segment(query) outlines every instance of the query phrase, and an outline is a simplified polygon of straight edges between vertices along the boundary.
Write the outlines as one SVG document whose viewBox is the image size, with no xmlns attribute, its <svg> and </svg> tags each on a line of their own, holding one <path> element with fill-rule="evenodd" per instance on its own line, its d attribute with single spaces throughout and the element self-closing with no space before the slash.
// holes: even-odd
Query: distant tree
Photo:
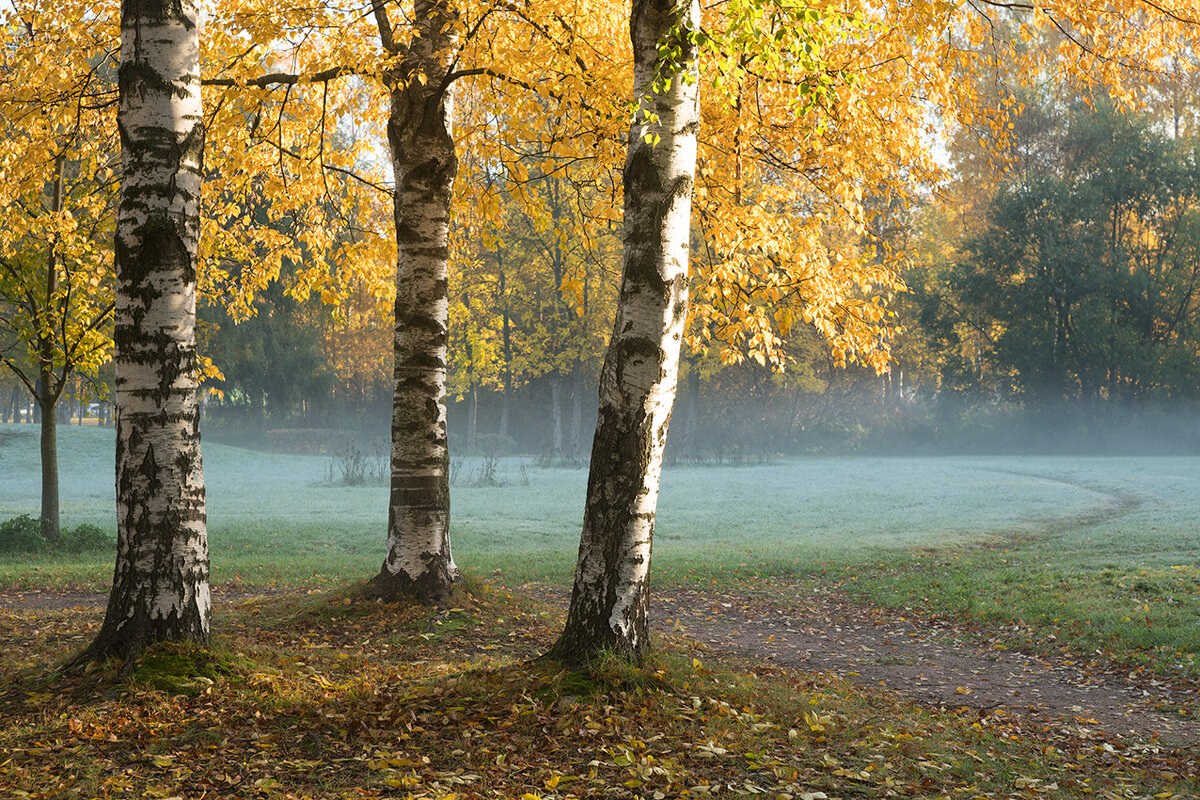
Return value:
<svg viewBox="0 0 1200 800">
<path fill-rule="evenodd" d="M 504 186 L 492 187 L 501 211 L 474 224 L 482 229 L 477 237 L 465 243 L 452 284 L 451 387 L 461 396 L 476 398 L 481 387 L 501 392 L 500 436 L 508 436 L 508 418 L 513 388 L 537 381 L 550 385 L 550 407 L 544 415 L 547 458 L 576 460 L 581 457 L 579 442 L 584 395 L 594 399 L 594 389 L 585 389 L 585 377 L 594 375 L 603 351 L 605 336 L 612 318 L 616 292 L 606 264 L 619 244 L 608 222 L 584 219 L 580 209 L 597 203 L 596 177 L 589 168 L 576 174 L 569 163 L 551 169 L 531 167 L 520 185 L 521 202 L 513 200 Z M 473 430 L 475 400 L 469 400 L 467 432 Z M 569 395 L 571 412 L 569 420 L 565 411 Z"/>
<path fill-rule="evenodd" d="M 108 110 L 116 89 L 112 53 L 106 49 L 114 23 L 99 16 L 89 25 L 65 32 L 55 16 L 36 13 L 18 4 L 0 13 L 0 160 L 0 333 L 0 363 L 14 374 L 33 397 L 40 411 L 42 484 L 41 517 L 45 537 L 57 541 L 60 531 L 56 425 L 59 401 L 80 374 L 92 376 L 109 357 L 113 308 L 111 239 L 117 198 L 113 180 L 116 130 Z"/>
<path fill-rule="evenodd" d="M 342 295 L 335 307 L 323 309 L 318 318 L 325 369 L 331 372 L 333 377 L 332 400 L 334 407 L 346 411 L 358 411 L 378 403 L 390 405 L 392 360 L 393 316 L 392 305 L 388 298 L 379 296 L 362 280 L 356 277 L 343 282 Z"/>
<path fill-rule="evenodd" d="M 986 355 L 999 374 L 1012 376 L 1010 388 L 1031 401 L 1050 404 L 1116 402 L 1195 395 L 1200 375 L 1200 180 L 1195 141 L 1171 141 L 1138 115 L 1118 113 L 1102 101 L 1095 112 L 1080 104 L 1071 109 L 1059 136 L 1053 137 L 1045 169 L 1017 178 L 996 192 L 987 207 L 987 228 L 965 241 L 965 251 L 949 278 L 950 287 L 975 327 L 990 330 Z"/>
<path fill-rule="evenodd" d="M 200 217 L 201 165 L 204 141 L 199 68 L 199 8 L 192 0 L 123 0 L 121 12 L 120 104 L 117 116 L 123 144 L 122 196 L 116 232 L 116 390 L 118 406 L 116 480 L 118 543 L 113 583 L 101 631 L 80 659 L 96 659 L 114 655 L 130 660 L 147 645 L 159 640 L 209 641 L 211 611 L 205 501 L 196 394 L 199 368 L 195 345 L 196 272 Z"/>
<path fill-rule="evenodd" d="M 327 406 L 333 385 L 335 364 L 327 362 L 321 322 L 328 310 L 315 295 L 301 301 L 285 293 L 284 282 L 275 281 L 258 292 L 254 300 L 254 314 L 245 320 L 237 322 L 222 305 L 211 305 L 201 311 L 200 316 L 208 325 L 203 344 L 205 356 L 220 368 L 220 376 L 207 381 L 205 385 L 220 391 L 227 402 L 240 398 L 233 406 L 245 409 L 252 425 L 262 426 L 269 411 L 273 419 L 283 420 L 297 407 L 312 404 Z"/>
</svg>

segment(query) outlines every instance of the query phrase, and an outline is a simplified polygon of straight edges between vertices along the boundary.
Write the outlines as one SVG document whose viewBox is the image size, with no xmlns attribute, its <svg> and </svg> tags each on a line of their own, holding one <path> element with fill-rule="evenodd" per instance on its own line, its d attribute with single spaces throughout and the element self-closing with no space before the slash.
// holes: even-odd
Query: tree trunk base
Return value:
<svg viewBox="0 0 1200 800">
<path fill-rule="evenodd" d="M 157 623 L 142 612 L 122 625 L 111 625 L 106 622 L 97 636 L 88 647 L 66 665 L 65 672 L 76 672 L 91 664 L 113 658 L 122 662 L 120 673 L 122 677 L 128 676 L 139 658 L 148 647 L 163 642 L 186 643 L 206 647 L 212 642 L 207 626 L 198 624 L 181 627 L 173 621 Z"/>
<path fill-rule="evenodd" d="M 648 642 L 637 648 L 630 648 L 628 642 L 614 636 L 609 638 L 579 635 L 579 631 L 572 632 L 566 631 L 548 651 L 538 658 L 555 662 L 570 669 L 586 669 L 608 658 L 615 658 L 636 667 L 643 666 L 646 654 L 650 648 Z"/>
<path fill-rule="evenodd" d="M 368 585 L 366 592 L 368 598 L 391 602 L 406 600 L 414 601 L 423 605 L 436 605 L 448 599 L 453 594 L 459 575 L 444 569 L 431 569 L 415 580 L 403 572 L 396 574 L 388 572 L 385 566 Z"/>
</svg>

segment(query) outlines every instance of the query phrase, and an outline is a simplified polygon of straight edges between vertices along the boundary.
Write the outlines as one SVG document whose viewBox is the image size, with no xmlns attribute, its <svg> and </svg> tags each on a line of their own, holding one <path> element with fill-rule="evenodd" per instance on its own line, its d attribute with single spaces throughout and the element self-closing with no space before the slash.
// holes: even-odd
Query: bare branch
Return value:
<svg viewBox="0 0 1200 800">
<path fill-rule="evenodd" d="M 201 86 L 250 87 L 264 88 L 274 86 L 291 86 L 308 83 L 326 83 L 347 76 L 369 74 L 355 68 L 344 66 L 337 66 L 310 75 L 295 73 L 271 73 L 251 79 L 231 78 L 205 78 L 201 80 Z"/>
<path fill-rule="evenodd" d="M 386 52 L 392 55 L 398 55 L 400 51 L 395 42 L 393 29 L 384 6 L 385 0 L 373 0 L 372 7 L 378 30 L 381 44 Z"/>
</svg>

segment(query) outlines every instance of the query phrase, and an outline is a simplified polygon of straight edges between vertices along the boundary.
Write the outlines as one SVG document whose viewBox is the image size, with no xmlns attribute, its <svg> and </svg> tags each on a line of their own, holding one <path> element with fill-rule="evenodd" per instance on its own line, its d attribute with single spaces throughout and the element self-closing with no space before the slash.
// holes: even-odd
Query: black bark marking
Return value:
<svg viewBox="0 0 1200 800">
<path fill-rule="evenodd" d="M 174 22 L 182 25 L 189 30 L 193 30 L 196 26 L 195 21 L 184 12 L 182 0 L 134 0 L 130 2 L 123 2 L 121 9 L 121 27 L 134 27 L 146 24 L 159 24 Z"/>
</svg>

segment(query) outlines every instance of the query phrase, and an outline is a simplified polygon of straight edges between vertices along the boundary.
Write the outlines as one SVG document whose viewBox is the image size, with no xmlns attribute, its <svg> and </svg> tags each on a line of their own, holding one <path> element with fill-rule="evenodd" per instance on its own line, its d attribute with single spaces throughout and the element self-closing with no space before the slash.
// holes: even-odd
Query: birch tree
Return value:
<svg viewBox="0 0 1200 800">
<path fill-rule="evenodd" d="M 448 345 L 448 276 L 450 209 L 458 164 L 451 124 L 452 97 L 450 72 L 457 48 L 458 20 L 452 5 L 444 0 L 417 0 L 414 9 L 415 32 L 407 48 L 396 43 L 384 3 L 373 6 L 382 46 L 398 63 L 385 77 L 390 102 L 386 133 L 394 172 L 394 213 L 397 249 L 391 474 L 386 558 L 374 582 L 375 591 L 384 598 L 406 593 L 427 601 L 445 596 L 460 575 L 449 548 L 449 463 L 446 423 L 446 364 Z"/>
<path fill-rule="evenodd" d="M 624 257 L 616 322 L 601 375 L 599 417 L 594 437 L 581 542 L 567 623 L 550 655 L 568 663 L 586 661 L 606 647 L 639 659 L 648 645 L 648 576 L 660 470 L 676 388 L 679 355 L 687 312 L 687 282 L 690 215 L 699 122 L 697 53 L 694 37 L 700 22 L 698 0 L 634 0 L 629 20 L 634 64 L 634 96 L 639 102 L 630 133 L 624 173 Z"/>
<path fill-rule="evenodd" d="M 198 7 L 195 0 L 123 0 L 121 7 L 121 47 L 118 120 L 123 156 L 122 186 L 115 245 L 117 278 L 115 319 L 117 422 L 116 480 L 118 548 L 112 589 L 101 630 L 82 658 L 123 657 L 127 662 L 149 643 L 162 640 L 207 642 L 210 634 L 209 558 L 196 394 L 195 306 L 201 175 L 204 132 L 200 92 Z"/>
</svg>

